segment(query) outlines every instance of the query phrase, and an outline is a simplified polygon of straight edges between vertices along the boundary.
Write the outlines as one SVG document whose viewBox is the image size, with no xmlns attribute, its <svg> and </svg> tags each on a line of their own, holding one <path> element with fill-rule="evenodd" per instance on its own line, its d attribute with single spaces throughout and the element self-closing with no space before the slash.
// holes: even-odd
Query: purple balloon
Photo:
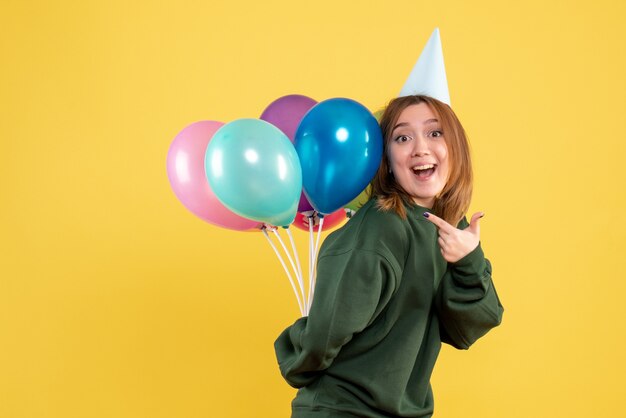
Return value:
<svg viewBox="0 0 626 418">
<path fill-rule="evenodd" d="M 273 102 L 265 109 L 260 118 L 274 125 L 283 131 L 293 143 L 295 139 L 295 133 L 303 117 L 311 108 L 317 104 L 315 100 L 306 96 L 293 94 L 281 97 Z M 312 211 L 314 209 L 306 197 L 303 192 L 299 201 L 298 212 Z"/>
<path fill-rule="evenodd" d="M 295 133 L 302 119 L 309 109 L 316 105 L 317 101 L 306 96 L 293 94 L 281 97 L 277 99 L 273 102 L 265 109 L 260 118 L 272 124 L 277 127 L 286 134 L 293 144 Z"/>
<path fill-rule="evenodd" d="M 315 210 L 306 197 L 306 195 L 302 191 L 298 207 L 298 212 L 314 211 Z"/>
</svg>

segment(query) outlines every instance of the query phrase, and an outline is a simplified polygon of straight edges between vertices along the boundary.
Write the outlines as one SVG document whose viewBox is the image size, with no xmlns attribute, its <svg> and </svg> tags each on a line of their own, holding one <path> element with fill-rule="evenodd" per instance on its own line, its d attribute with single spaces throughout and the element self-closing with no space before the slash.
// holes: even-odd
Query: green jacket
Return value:
<svg viewBox="0 0 626 418">
<path fill-rule="evenodd" d="M 327 237 L 319 253 L 314 299 L 309 316 L 301 318 L 283 332 L 274 343 L 281 372 L 288 383 L 299 390 L 292 404 L 293 417 L 431 417 L 433 412 L 433 399 L 430 378 L 442 341 L 463 350 L 501 322 L 503 311 L 491 278 L 491 267 L 480 246 L 456 263 L 447 263 L 439 251 L 437 227 L 422 216 L 427 209 L 419 206 L 407 207 L 407 219 L 403 220 L 393 212 L 380 211 L 371 199 L 344 226 Z M 464 218 L 458 226 L 466 229 L 468 222 Z"/>
</svg>

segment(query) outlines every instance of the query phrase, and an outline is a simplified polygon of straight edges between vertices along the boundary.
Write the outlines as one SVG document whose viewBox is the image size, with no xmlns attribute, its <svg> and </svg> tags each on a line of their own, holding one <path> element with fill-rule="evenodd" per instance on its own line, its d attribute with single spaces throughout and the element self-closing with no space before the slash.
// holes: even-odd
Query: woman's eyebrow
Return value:
<svg viewBox="0 0 626 418">
<path fill-rule="evenodd" d="M 403 123 L 399 123 L 393 127 L 392 132 L 396 130 L 396 129 L 400 127 L 407 126 L 410 124 L 406 122 L 401 122 Z"/>
<path fill-rule="evenodd" d="M 396 130 L 397 128 L 402 127 L 409 126 L 409 123 L 407 122 L 401 122 L 403 123 L 399 123 L 393 127 L 392 132 Z M 426 120 L 423 124 L 425 124 L 424 125 L 433 123 L 437 123 L 439 122 L 438 119 L 434 118 Z"/>
</svg>

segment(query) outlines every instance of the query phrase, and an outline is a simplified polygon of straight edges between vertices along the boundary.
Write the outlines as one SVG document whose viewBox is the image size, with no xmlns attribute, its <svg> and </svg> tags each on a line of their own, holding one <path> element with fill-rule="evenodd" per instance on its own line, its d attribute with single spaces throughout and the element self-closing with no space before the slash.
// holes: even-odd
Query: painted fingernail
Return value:
<svg viewBox="0 0 626 418">
<path fill-rule="evenodd" d="M 425 212 L 423 214 L 424 217 L 428 218 L 430 214 L 431 213 Z"/>
</svg>

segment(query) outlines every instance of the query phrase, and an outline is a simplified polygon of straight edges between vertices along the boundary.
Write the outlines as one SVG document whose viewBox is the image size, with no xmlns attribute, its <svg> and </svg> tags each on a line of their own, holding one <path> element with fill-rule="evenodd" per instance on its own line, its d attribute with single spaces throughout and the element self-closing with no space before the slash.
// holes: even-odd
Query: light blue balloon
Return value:
<svg viewBox="0 0 626 418">
<path fill-rule="evenodd" d="M 208 182 L 215 195 L 229 209 L 240 216 L 277 226 L 289 226 L 295 218 L 302 188 L 302 173 L 299 159 L 294 147 L 287 136 L 279 129 L 267 122 L 257 119 L 238 119 L 222 126 L 214 135 L 206 150 L 205 159 L 205 170 Z"/>
</svg>

